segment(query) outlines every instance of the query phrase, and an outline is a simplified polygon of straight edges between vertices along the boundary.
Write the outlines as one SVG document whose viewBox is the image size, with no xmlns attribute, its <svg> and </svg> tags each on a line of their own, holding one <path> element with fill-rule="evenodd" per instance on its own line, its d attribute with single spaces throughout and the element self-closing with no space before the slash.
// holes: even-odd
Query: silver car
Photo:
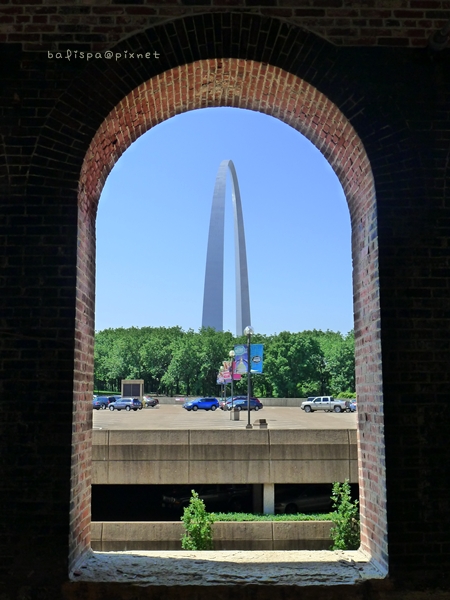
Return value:
<svg viewBox="0 0 450 600">
<path fill-rule="evenodd" d="M 141 410 L 143 407 L 143 403 L 139 399 L 135 398 L 120 398 L 110 403 L 108 407 L 111 411 L 117 410 L 119 411 L 123 409 L 127 411 L 133 410 L 134 411 Z"/>
</svg>

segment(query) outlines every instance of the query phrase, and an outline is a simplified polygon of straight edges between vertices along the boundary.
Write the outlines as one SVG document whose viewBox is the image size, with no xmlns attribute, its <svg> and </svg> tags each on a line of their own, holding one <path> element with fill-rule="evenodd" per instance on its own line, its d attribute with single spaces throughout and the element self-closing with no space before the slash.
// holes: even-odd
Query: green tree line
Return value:
<svg viewBox="0 0 450 600">
<path fill-rule="evenodd" d="M 210 328 L 184 331 L 179 327 L 134 327 L 101 330 L 95 334 L 94 388 L 100 390 L 120 390 L 121 379 L 144 379 L 146 391 L 164 395 L 218 395 L 220 388 L 216 382 L 218 370 L 236 344 L 246 343 L 245 336 L 235 337 L 229 332 L 218 332 Z M 350 396 L 355 390 L 354 355 L 354 331 L 344 335 L 339 332 L 313 330 L 294 333 L 284 331 L 276 335 L 252 335 L 252 343 L 264 343 L 264 374 L 252 376 L 253 395 L 263 397 L 304 397 L 316 395 Z M 246 394 L 247 382 L 245 377 L 234 383 L 235 394 Z"/>
</svg>

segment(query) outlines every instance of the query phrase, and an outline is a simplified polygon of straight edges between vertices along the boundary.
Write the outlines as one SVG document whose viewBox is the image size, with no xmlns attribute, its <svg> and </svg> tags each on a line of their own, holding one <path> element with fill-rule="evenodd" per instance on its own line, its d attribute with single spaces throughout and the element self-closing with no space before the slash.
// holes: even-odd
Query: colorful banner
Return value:
<svg viewBox="0 0 450 600">
<path fill-rule="evenodd" d="M 234 346 L 235 358 L 235 373 L 239 375 L 243 375 L 247 373 L 248 369 L 247 345 L 242 344 Z"/>
<path fill-rule="evenodd" d="M 233 376 L 234 377 L 232 377 L 234 381 L 242 379 L 241 378 L 241 374 L 236 372 L 236 362 L 233 360 L 232 362 L 224 363 L 225 366 L 225 364 L 229 365 L 228 368 L 228 369 L 230 372 L 230 382 L 231 380 L 231 372 Z"/>
<path fill-rule="evenodd" d="M 250 344 L 250 356 L 251 360 L 250 363 L 251 373 L 263 373 L 263 344 Z"/>
<path fill-rule="evenodd" d="M 242 375 L 246 374 L 248 371 L 248 360 L 247 345 L 243 344 L 234 346 L 236 366 L 235 367 L 235 373 Z M 250 344 L 250 353 L 251 357 L 250 368 L 251 372 L 256 373 L 263 373 L 263 344 Z"/>
<path fill-rule="evenodd" d="M 226 384 L 231 382 L 232 380 L 231 373 L 232 372 L 222 367 L 218 374 L 217 379 L 217 384 Z M 236 375 L 235 373 L 233 379 L 237 379 Z M 238 377 L 240 380 L 240 375 Z"/>
<path fill-rule="evenodd" d="M 229 383 L 232 381 L 232 377 L 231 373 L 233 372 L 233 380 L 237 380 L 241 379 L 241 375 L 236 372 L 236 365 L 234 361 L 223 361 L 223 367 L 221 367 L 221 373 L 225 383 Z"/>
<path fill-rule="evenodd" d="M 225 383 L 230 383 L 231 381 L 231 372 L 227 370 L 224 369 L 222 372 L 222 376 L 224 380 Z"/>
<path fill-rule="evenodd" d="M 241 374 L 236 372 L 236 363 L 234 360 L 232 363 L 231 371 L 233 376 L 233 380 L 240 380 L 241 378 Z"/>
</svg>

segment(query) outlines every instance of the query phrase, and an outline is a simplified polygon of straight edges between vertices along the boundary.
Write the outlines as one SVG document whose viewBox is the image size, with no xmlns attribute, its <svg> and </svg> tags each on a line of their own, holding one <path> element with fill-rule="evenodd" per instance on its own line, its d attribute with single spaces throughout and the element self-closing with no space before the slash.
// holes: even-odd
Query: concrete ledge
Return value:
<svg viewBox="0 0 450 600">
<path fill-rule="evenodd" d="M 306 587 L 321 587 L 321 594 L 313 597 L 328 598 L 357 598 L 361 600 L 368 598 L 367 587 L 355 586 L 366 581 L 383 579 L 387 574 L 362 551 L 202 551 L 134 551 L 124 553 L 90 552 L 83 556 L 70 573 L 71 587 L 68 592 L 71 598 L 87 598 L 85 582 L 111 583 L 111 586 L 97 586 L 95 598 L 117 597 L 117 583 L 130 592 L 128 598 L 166 598 L 172 587 L 178 590 L 170 598 L 205 598 L 210 596 L 225 597 L 225 588 L 231 588 L 234 598 L 248 599 L 257 596 L 269 600 L 277 590 L 281 590 L 275 597 L 294 597 L 293 593 L 304 593 Z M 378 594 L 376 598 L 387 597 Z M 138 593 L 142 585 L 143 593 Z M 227 593 L 226 598 L 231 597 L 231 593 Z"/>
<path fill-rule="evenodd" d="M 251 522 L 215 522 L 213 528 L 214 550 L 328 550 L 331 544 L 330 531 L 333 524 L 329 521 L 278 522 L 266 521 L 255 521 Z M 92 522 L 91 545 L 93 550 L 100 551 L 160 550 L 181 550 L 181 540 L 184 530 L 181 522 Z"/>
<path fill-rule="evenodd" d="M 155 430 L 93 430 L 93 457 L 92 484 L 179 484 L 224 483 L 228 484 L 303 483 L 326 483 L 348 479 L 355 484 L 358 478 L 356 431 L 345 429 L 320 430 L 264 429 L 256 428 L 252 431 L 219 429 Z"/>
</svg>

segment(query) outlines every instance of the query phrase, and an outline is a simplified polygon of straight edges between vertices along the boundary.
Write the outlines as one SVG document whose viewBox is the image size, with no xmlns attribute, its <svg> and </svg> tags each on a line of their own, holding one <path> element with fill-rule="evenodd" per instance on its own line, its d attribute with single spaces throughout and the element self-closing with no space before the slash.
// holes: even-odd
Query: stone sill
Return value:
<svg viewBox="0 0 450 600">
<path fill-rule="evenodd" d="M 352 585 L 375 579 L 382 579 L 386 576 L 370 559 L 363 551 L 185 551 L 135 551 L 116 553 L 90 551 L 78 563 L 70 574 L 70 580 L 74 582 L 105 582 L 128 583 L 137 586 L 234 586 L 239 585 L 316 586 Z"/>
</svg>

